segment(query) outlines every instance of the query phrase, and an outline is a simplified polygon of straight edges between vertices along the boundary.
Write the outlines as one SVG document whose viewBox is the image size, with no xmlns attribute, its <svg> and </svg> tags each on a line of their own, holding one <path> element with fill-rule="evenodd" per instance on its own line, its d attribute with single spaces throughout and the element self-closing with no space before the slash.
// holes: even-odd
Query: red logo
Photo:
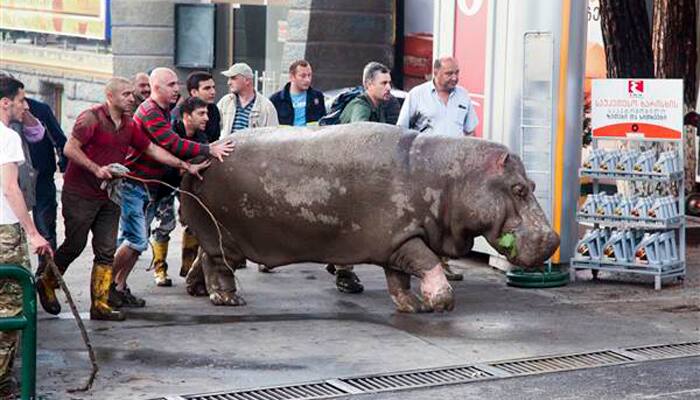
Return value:
<svg viewBox="0 0 700 400">
<path fill-rule="evenodd" d="M 642 80 L 629 80 L 628 83 L 628 93 L 631 95 L 640 95 L 644 93 L 644 81 Z"/>
</svg>

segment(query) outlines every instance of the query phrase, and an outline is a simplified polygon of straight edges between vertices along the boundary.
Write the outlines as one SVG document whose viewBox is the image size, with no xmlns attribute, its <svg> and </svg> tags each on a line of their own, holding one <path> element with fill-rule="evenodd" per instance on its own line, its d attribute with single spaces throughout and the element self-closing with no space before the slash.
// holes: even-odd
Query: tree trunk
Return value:
<svg viewBox="0 0 700 400">
<path fill-rule="evenodd" d="M 697 95 L 697 60 L 698 54 L 696 29 L 697 25 L 696 0 L 654 0 L 653 26 L 652 45 L 656 78 L 663 79 L 684 79 L 684 97 L 685 111 L 694 109 Z M 695 173 L 697 162 L 697 152 L 695 148 L 695 129 L 691 128 L 686 129 L 684 148 L 685 154 L 685 180 L 687 193 L 693 191 L 695 184 Z"/>
<path fill-rule="evenodd" d="M 661 79 L 684 79 L 684 101 L 687 108 L 694 108 L 697 94 L 696 77 L 697 54 L 696 17 L 696 9 L 695 0 L 654 0 L 652 45 L 655 71 L 655 77 Z"/>
<path fill-rule="evenodd" d="M 650 27 L 648 21 L 648 16 L 645 2 L 638 0 L 600 0 L 601 28 L 605 47 L 608 78 L 652 78 L 654 74 Z"/>
</svg>

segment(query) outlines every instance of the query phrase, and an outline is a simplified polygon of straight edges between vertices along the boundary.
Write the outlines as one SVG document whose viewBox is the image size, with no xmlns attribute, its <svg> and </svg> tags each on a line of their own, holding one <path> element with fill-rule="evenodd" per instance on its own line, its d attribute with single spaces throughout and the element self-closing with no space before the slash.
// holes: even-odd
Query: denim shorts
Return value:
<svg viewBox="0 0 700 400">
<path fill-rule="evenodd" d="M 128 181 L 123 185 L 122 194 L 122 200 L 119 233 L 117 241 L 117 246 L 123 244 L 140 253 L 147 251 L 149 244 L 149 229 L 155 214 L 155 205 L 152 201 L 148 191 L 143 184 Z"/>
</svg>

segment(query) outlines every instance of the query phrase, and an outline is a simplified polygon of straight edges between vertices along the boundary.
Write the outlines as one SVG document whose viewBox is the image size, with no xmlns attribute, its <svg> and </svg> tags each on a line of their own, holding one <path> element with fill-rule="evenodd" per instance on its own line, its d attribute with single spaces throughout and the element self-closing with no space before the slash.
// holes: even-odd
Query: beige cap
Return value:
<svg viewBox="0 0 700 400">
<path fill-rule="evenodd" d="M 253 72 L 251 68 L 248 64 L 244 63 L 235 63 L 227 70 L 222 72 L 222 75 L 229 77 L 234 77 L 237 75 L 242 75 L 249 78 L 254 78 Z"/>
</svg>

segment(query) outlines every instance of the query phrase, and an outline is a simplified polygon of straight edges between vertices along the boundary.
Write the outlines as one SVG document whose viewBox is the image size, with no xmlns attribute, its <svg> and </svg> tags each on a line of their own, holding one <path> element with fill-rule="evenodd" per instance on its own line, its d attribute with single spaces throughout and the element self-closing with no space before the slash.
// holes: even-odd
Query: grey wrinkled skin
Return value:
<svg viewBox="0 0 700 400">
<path fill-rule="evenodd" d="M 222 163 L 216 161 L 205 171 L 203 182 L 186 175 L 182 187 L 200 197 L 222 226 L 224 253 L 229 264 L 236 265 L 246 259 L 272 267 L 302 262 L 332 263 L 338 265 L 369 263 L 385 267 L 390 295 L 400 311 L 413 312 L 450 310 L 453 306 L 452 289 L 429 271 L 440 263 L 439 257 L 462 257 L 470 251 L 475 237 L 482 235 L 512 263 L 528 268 L 538 267 L 558 248 L 559 240 L 533 196 L 534 185 L 526 176 L 522 162 L 502 145 L 478 139 L 423 135 L 390 125 L 363 122 L 355 124 L 308 128 L 266 128 L 243 131 L 234 137 L 236 151 Z M 224 267 L 218 235 L 211 219 L 200 205 L 187 196 L 182 196 L 182 213 L 185 223 L 193 230 L 210 262 L 202 263 L 209 293 L 236 293 L 233 273 Z M 505 233 L 515 234 L 517 252 L 499 248 L 497 239 Z M 410 274 L 420 278 L 424 296 L 416 296 L 410 289 Z"/>
</svg>

